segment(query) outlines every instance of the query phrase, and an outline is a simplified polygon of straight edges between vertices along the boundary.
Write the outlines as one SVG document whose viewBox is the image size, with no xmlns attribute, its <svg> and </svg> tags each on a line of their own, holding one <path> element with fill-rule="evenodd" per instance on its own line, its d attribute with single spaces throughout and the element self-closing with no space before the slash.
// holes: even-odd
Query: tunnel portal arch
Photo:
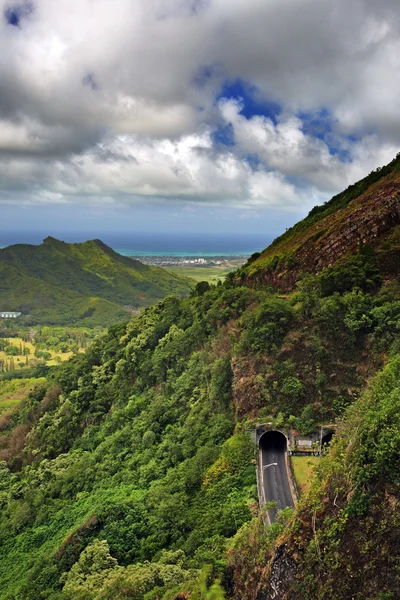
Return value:
<svg viewBox="0 0 400 600">
<path fill-rule="evenodd" d="M 286 452 L 288 449 L 289 440 L 285 434 L 278 430 L 270 430 L 264 432 L 259 439 L 259 450 L 266 449 L 277 448 Z"/>
</svg>

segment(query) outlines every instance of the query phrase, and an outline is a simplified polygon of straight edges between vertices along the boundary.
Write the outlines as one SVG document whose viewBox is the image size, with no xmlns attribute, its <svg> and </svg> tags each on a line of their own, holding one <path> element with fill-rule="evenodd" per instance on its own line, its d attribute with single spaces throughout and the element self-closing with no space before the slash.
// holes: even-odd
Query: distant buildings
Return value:
<svg viewBox="0 0 400 600">
<path fill-rule="evenodd" d="M 1 312 L 0 310 L 0 318 L 16 318 L 22 314 L 21 312 L 9 312 L 11 311 Z"/>
</svg>

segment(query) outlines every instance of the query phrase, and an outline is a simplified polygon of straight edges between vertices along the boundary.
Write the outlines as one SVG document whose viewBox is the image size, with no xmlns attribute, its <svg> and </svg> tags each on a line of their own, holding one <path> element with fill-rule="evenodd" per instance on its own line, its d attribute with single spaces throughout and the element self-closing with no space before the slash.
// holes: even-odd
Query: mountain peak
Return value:
<svg viewBox="0 0 400 600">
<path fill-rule="evenodd" d="M 72 244 L 47 236 L 40 245 L 15 245 L 3 249 L 0 254 L 0 273 L 5 284 L 0 288 L 0 303 L 5 307 L 16 304 L 15 298 L 20 298 L 19 303 L 15 308 L 29 312 L 32 322 L 39 323 L 67 325 L 80 322 L 92 324 L 107 324 L 127 318 L 129 309 L 137 309 L 150 305 L 172 293 L 183 296 L 190 292 L 190 284 L 187 280 L 160 268 L 148 266 L 120 255 L 98 239 Z"/>
<path fill-rule="evenodd" d="M 101 240 L 97 238 L 96 238 L 92 240 L 88 240 L 88 242 L 85 242 L 94 245 L 95 245 L 99 248 L 104 251 L 112 251 L 112 248 L 106 244 Z"/>
<path fill-rule="evenodd" d="M 64 244 L 66 243 L 62 241 L 55 238 L 51 236 L 48 236 L 43 240 L 43 244 L 54 246 Z"/>
</svg>

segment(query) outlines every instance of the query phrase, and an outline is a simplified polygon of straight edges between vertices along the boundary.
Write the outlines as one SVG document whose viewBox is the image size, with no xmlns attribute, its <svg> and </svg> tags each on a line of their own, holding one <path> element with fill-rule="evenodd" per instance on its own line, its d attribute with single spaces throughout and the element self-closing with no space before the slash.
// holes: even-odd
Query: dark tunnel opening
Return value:
<svg viewBox="0 0 400 600">
<path fill-rule="evenodd" d="M 273 502 L 276 506 L 271 506 L 268 510 L 268 518 L 271 523 L 275 521 L 278 511 L 290 506 L 294 506 L 293 496 L 291 491 L 286 459 L 287 447 L 287 439 L 285 435 L 279 431 L 275 430 L 266 432 L 260 437 L 259 444 L 260 478 L 262 489 L 262 500 L 265 502 Z"/>
<path fill-rule="evenodd" d="M 282 433 L 278 431 L 274 430 L 275 431 L 269 431 L 264 433 L 261 437 L 259 441 L 259 445 L 261 449 L 266 450 L 275 449 L 281 451 L 287 451 L 287 440 L 286 436 Z"/>
<path fill-rule="evenodd" d="M 321 442 L 322 446 L 329 446 L 333 436 L 333 432 L 328 432 L 322 437 Z"/>
</svg>

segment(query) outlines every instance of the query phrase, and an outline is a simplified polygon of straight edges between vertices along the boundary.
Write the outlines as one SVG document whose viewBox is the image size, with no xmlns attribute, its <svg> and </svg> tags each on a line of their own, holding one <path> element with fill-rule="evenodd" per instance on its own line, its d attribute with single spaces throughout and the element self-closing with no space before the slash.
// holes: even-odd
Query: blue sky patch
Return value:
<svg viewBox="0 0 400 600">
<path fill-rule="evenodd" d="M 241 114 L 248 119 L 250 119 L 256 115 L 260 115 L 271 119 L 276 124 L 278 115 L 281 111 L 279 104 L 273 101 L 270 101 L 263 97 L 257 87 L 251 85 L 241 80 L 237 80 L 232 82 L 226 82 L 217 97 L 217 101 L 223 98 L 234 99 L 240 99 L 243 104 L 243 108 Z"/>
<path fill-rule="evenodd" d="M 235 145 L 235 140 L 233 127 L 230 123 L 225 125 L 222 125 L 217 127 L 212 133 L 212 140 L 214 145 L 221 145 L 231 147 Z"/>
<path fill-rule="evenodd" d="M 302 129 L 305 134 L 325 141 L 325 138 L 328 133 L 332 133 L 335 121 L 331 113 L 327 109 L 323 108 L 318 111 L 312 113 L 306 112 L 301 112 L 296 115 L 302 120 Z"/>
<path fill-rule="evenodd" d="M 249 165 L 253 170 L 257 170 L 259 167 L 263 165 L 263 164 L 258 155 L 253 153 L 251 154 L 247 154 L 244 158 L 244 159 Z"/>
<path fill-rule="evenodd" d="M 25 2 L 23 3 L 12 6 L 8 6 L 4 11 L 4 16 L 8 24 L 15 27 L 20 27 L 20 23 L 22 18 L 29 16 L 33 11 L 33 2 Z"/>
<path fill-rule="evenodd" d="M 345 136 L 336 134 L 335 130 L 336 120 L 328 109 L 323 108 L 313 113 L 297 113 L 302 122 L 302 131 L 307 135 L 324 141 L 328 147 L 331 155 L 337 155 L 341 161 L 346 162 L 350 161 L 350 152 L 347 146 L 351 145 L 358 140 L 352 136 Z"/>
</svg>

